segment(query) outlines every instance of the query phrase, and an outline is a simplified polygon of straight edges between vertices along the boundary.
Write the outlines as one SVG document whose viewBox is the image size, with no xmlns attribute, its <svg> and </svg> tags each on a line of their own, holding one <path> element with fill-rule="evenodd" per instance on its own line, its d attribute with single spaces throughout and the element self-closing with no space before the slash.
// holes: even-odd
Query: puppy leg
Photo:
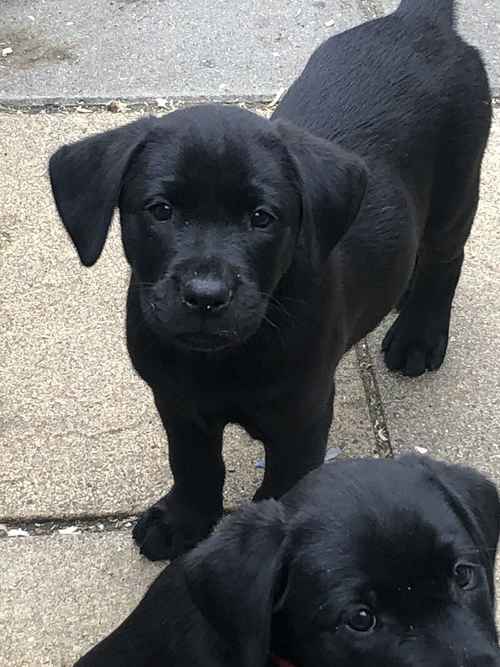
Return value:
<svg viewBox="0 0 500 667">
<path fill-rule="evenodd" d="M 225 469 L 222 454 L 222 441 L 223 425 L 216 423 L 209 423 L 205 420 L 189 421 L 174 415 L 167 415 L 161 400 L 156 399 L 156 403 L 166 429 L 169 441 L 169 460 L 174 479 L 174 484 L 170 492 L 156 503 L 141 516 L 133 531 L 133 536 L 142 553 L 151 560 L 173 559 L 187 551 L 208 535 L 211 529 L 223 514 L 222 496 L 225 474 Z"/>
<path fill-rule="evenodd" d="M 386 364 L 390 370 L 400 370 L 404 375 L 417 376 L 440 367 L 443 362 L 447 348 L 452 305 L 463 262 L 465 244 L 469 236 L 478 205 L 481 165 L 491 126 L 492 113 L 488 83 L 481 61 L 470 52 L 464 81 L 456 89 L 457 93 L 448 118 L 442 129 L 442 140 L 433 166 L 434 178 L 429 211 L 418 254 L 418 260 L 408 293 L 402 302 L 399 316 L 387 334 L 382 345 Z"/>
<path fill-rule="evenodd" d="M 418 261 L 418 256 L 417 258 L 414 269 L 409 281 L 406 289 L 396 306 L 396 309 L 399 313 L 403 310 L 407 302 L 412 291 L 413 287 L 415 283 L 416 269 Z"/>
<path fill-rule="evenodd" d="M 322 465 L 325 457 L 329 430 L 333 415 L 333 403 L 327 411 L 306 425 L 299 424 L 290 417 L 280 424 L 281 428 L 264 439 L 266 462 L 263 482 L 255 494 L 254 501 L 258 501 L 266 498 L 278 498 L 288 491 L 301 479 L 312 470 Z"/>
<path fill-rule="evenodd" d="M 452 303 L 461 272 L 464 256 L 464 246 L 471 229 L 479 201 L 479 182 L 480 158 L 473 174 L 468 180 L 458 178 L 456 173 L 452 174 L 456 179 L 452 188 L 442 190 L 438 201 L 431 212 L 421 244 L 417 263 L 408 294 L 404 298 L 399 316 L 387 333 L 382 344 L 386 364 L 390 370 L 398 370 L 408 376 L 419 376 L 427 370 L 437 370 L 443 363 L 447 349 Z"/>
<path fill-rule="evenodd" d="M 459 256 L 448 262 L 432 262 L 420 257 L 414 285 L 407 297 L 399 316 L 387 333 L 382 344 L 387 367 L 391 370 L 400 370 L 404 375 L 412 377 L 419 376 L 427 370 L 437 370 L 443 362 L 447 348 L 452 302 L 461 271 L 464 256 L 462 251 Z"/>
<path fill-rule="evenodd" d="M 464 245 L 469 235 L 477 209 L 479 198 L 479 168 L 476 175 L 463 185 L 463 193 L 457 210 L 457 185 L 453 189 L 453 209 L 450 210 L 448 200 L 440 201 L 430 216 L 419 251 L 418 259 L 408 292 L 404 297 L 399 316 L 387 333 L 382 344 L 386 364 L 390 370 L 398 370 L 408 376 L 419 376 L 427 370 L 436 370 L 442 365 L 447 349 L 452 303 L 461 272 L 464 256 Z"/>
</svg>

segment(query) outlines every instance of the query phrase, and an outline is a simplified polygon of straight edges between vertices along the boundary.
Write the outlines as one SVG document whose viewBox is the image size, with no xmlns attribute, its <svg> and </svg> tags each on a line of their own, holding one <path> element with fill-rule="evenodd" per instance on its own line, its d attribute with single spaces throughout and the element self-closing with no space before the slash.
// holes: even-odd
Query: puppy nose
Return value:
<svg viewBox="0 0 500 667">
<path fill-rule="evenodd" d="M 232 297 L 232 292 L 225 282 L 220 279 L 212 277 L 194 277 L 186 282 L 182 288 L 181 297 L 185 305 L 189 308 L 207 312 L 220 312 L 228 306 Z"/>
</svg>

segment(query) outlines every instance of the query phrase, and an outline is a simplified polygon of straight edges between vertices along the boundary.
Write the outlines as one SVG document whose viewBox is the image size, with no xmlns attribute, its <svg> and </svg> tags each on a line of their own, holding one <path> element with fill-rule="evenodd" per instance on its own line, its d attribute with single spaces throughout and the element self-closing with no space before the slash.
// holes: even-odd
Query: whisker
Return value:
<svg viewBox="0 0 500 667">
<path fill-rule="evenodd" d="M 274 295 L 265 293 L 266 292 L 260 292 L 260 295 L 267 299 L 270 307 L 275 307 L 285 315 L 291 320 L 294 320 L 295 318 L 284 306 Z"/>
<path fill-rule="evenodd" d="M 269 316 L 265 315 L 264 317 L 264 321 L 271 325 L 273 328 L 279 331 L 280 329 L 278 325 L 274 322 L 271 320 Z"/>
<path fill-rule="evenodd" d="M 268 324 L 276 331 L 281 345 L 283 347 L 285 347 L 285 343 L 281 328 L 267 315 L 265 315 L 263 319 Z"/>
<path fill-rule="evenodd" d="M 497 548 L 493 547 L 491 548 L 475 548 L 465 549 L 457 551 L 458 555 L 478 554 L 491 553 L 495 553 L 497 552 Z"/>
</svg>

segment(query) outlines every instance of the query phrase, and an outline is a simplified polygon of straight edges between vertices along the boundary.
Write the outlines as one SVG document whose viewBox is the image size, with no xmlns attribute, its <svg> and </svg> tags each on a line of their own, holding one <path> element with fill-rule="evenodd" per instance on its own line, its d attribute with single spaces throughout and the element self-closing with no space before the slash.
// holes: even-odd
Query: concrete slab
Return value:
<svg viewBox="0 0 500 667">
<path fill-rule="evenodd" d="M 120 623 L 140 600 L 148 586 L 164 565 L 150 563 L 137 555 L 128 534 L 107 533 L 93 535 L 0 539 L 0 559 L 2 563 L 0 611 L 0 664 L 15 667 L 66 667 Z"/>
<path fill-rule="evenodd" d="M 315 47 L 328 36 L 392 9 L 397 5 L 397 0 L 286 0 L 242 0 L 229 6 L 224 0 L 207 3 L 197 0 L 191 2 L 155 0 L 113 0 L 105 4 L 96 0 L 82 4 L 77 0 L 53 0 L 41 3 L 36 0 L 11 0 L 2 7 L 2 25 L 0 29 L 0 48 L 12 48 L 12 53 L 0 58 L 0 100 L 18 98 L 33 101 L 43 98 L 123 98 L 216 95 L 272 95 L 296 76 Z M 500 92 L 500 8 L 495 0 L 461 0 L 461 28 L 465 35 L 484 51 L 496 92 Z"/>
<path fill-rule="evenodd" d="M 103 113 L 84 114 L 30 115 L 0 115 L 0 138 L 3 166 L 0 184 L 0 253 L 3 261 L 0 282 L 0 400 L 2 404 L 0 438 L 0 517 L 15 519 L 121 514 L 135 514 L 163 493 L 170 481 L 166 463 L 165 438 L 148 390 L 131 370 L 124 342 L 124 305 L 127 277 L 116 224 L 102 259 L 92 270 L 82 268 L 55 213 L 46 174 L 47 159 L 58 144 L 131 120 L 135 115 Z M 339 371 L 336 444 L 352 451 L 371 453 L 373 438 L 358 370 L 352 359 Z M 232 427 L 225 440 L 228 474 L 226 501 L 232 505 L 251 495 L 261 475 L 254 464 L 263 454 L 260 446 Z"/>
<path fill-rule="evenodd" d="M 498 212 L 500 208 L 500 193 L 498 189 L 498 175 L 500 171 L 500 127 L 498 114 L 484 165 L 481 204 L 471 238 L 466 250 L 466 260 L 454 307 L 449 351 L 443 367 L 436 373 L 428 374 L 418 379 L 409 379 L 387 372 L 378 349 L 387 324 L 370 337 L 370 344 L 377 366 L 379 383 L 393 446 L 397 453 L 411 449 L 416 445 L 428 449 L 430 454 L 455 462 L 476 466 L 500 484 L 500 370 L 498 362 L 498 350 L 500 342 L 500 274 L 498 270 L 498 257 L 500 245 L 500 231 L 498 225 Z"/>
<path fill-rule="evenodd" d="M 35 538 L 10 538 L 0 540 L 0 559 L 2 566 L 0 609 L 0 664 L 12 667 L 68 667 L 81 655 L 118 625 L 141 599 L 148 586 L 163 566 L 150 563 L 137 556 L 128 534 L 106 533 L 97 535 L 39 537 Z M 500 586 L 500 568 L 497 574 L 497 585 Z"/>
<path fill-rule="evenodd" d="M 334 31 L 340 31 L 363 20 L 364 15 L 356 0 L 346 0 L 334 2 L 290 0 L 239 0 L 235 3 L 173 0 L 114 0 L 105 3 L 95 0 L 83 4 L 78 0 L 53 0 L 41 3 L 36 0 L 11 0 L 2 10 L 2 26 L 0 30 L 0 47 L 11 47 L 13 53 L 0 59 L 0 98 L 77 97 L 115 97 L 242 94 L 273 94 L 295 76 L 314 47 Z"/>
</svg>

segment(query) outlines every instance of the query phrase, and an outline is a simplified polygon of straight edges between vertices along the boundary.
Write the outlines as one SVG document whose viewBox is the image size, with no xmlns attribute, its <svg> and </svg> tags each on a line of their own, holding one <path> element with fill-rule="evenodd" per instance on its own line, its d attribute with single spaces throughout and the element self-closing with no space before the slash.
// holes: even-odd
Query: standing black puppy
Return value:
<svg viewBox="0 0 500 667">
<path fill-rule="evenodd" d="M 134 367 L 151 388 L 169 439 L 169 455 L 175 483 L 171 491 L 140 518 L 134 535 L 144 554 L 153 559 L 175 557 L 205 536 L 221 514 L 224 471 L 221 440 L 226 423 L 237 422 L 265 444 L 266 458 L 265 478 L 255 497 L 278 497 L 323 460 L 333 409 L 335 368 L 344 353 L 379 323 L 411 285 L 400 314 L 383 343 L 388 368 L 413 376 L 441 366 L 446 350 L 452 302 L 478 200 L 481 163 L 491 124 L 491 102 L 487 78 L 479 54 L 454 32 L 452 0 L 404 0 L 396 12 L 329 39 L 316 51 L 270 121 L 237 108 L 206 106 L 179 111 L 159 119 L 146 119 L 60 149 L 50 160 L 50 176 L 59 213 L 85 265 L 93 265 L 102 251 L 114 208 L 119 207 L 124 248 L 131 270 L 127 317 L 127 342 Z"/>
</svg>

